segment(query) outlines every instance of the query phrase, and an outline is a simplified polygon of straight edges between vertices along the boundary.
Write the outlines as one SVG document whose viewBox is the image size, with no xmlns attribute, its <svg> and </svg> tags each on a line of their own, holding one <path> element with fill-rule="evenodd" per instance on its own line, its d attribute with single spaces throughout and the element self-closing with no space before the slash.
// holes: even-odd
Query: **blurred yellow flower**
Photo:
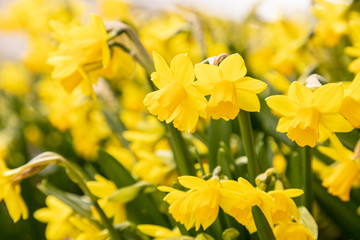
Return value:
<svg viewBox="0 0 360 240">
<path fill-rule="evenodd" d="M 113 194 L 117 189 L 116 185 L 111 181 L 108 180 L 100 175 L 95 175 L 95 181 L 89 181 L 85 183 L 89 189 L 95 196 L 100 198 L 98 201 L 99 204 L 104 211 L 107 216 L 111 218 L 112 216 L 114 219 L 114 224 L 126 221 L 126 212 L 125 205 L 121 203 L 110 202 L 107 198 Z M 92 211 L 97 219 L 100 219 L 96 211 Z"/>
<path fill-rule="evenodd" d="M 21 195 L 21 189 L 19 179 L 15 179 L 16 175 L 16 172 L 13 172 L 7 168 L 5 163 L 3 159 L 0 159 L 0 201 L 4 200 L 9 213 L 14 222 L 17 222 L 20 218 L 27 219 L 28 217 L 28 209 Z"/>
<path fill-rule="evenodd" d="M 73 210 L 68 206 L 59 200 L 55 197 L 50 195 L 46 199 L 46 203 L 47 207 L 39 209 L 34 212 L 34 217 L 39 221 L 47 224 L 45 234 L 47 239 L 52 240 L 61 239 L 72 238 L 76 237 L 79 232 L 69 221 L 70 216 L 73 214 Z"/>
<path fill-rule="evenodd" d="M 3 90 L 4 92 L 20 96 L 20 97 L 23 96 L 30 91 L 30 87 L 31 81 L 30 75 L 24 67 L 18 64 L 13 63 L 9 62 L 6 62 L 1 65 L 0 72 L 0 90 Z"/>
<path fill-rule="evenodd" d="M 240 177 L 238 181 L 230 180 L 225 180 L 221 182 L 222 186 L 221 191 L 220 205 L 224 212 L 235 218 L 238 222 L 247 227 L 248 230 L 252 233 L 256 231 L 256 227 L 253 218 L 252 214 L 251 209 L 254 204 L 259 206 L 263 212 L 271 226 L 273 225 L 271 215 L 274 204 L 274 199 L 269 194 L 265 192 L 255 188 L 245 179 Z"/>
<path fill-rule="evenodd" d="M 343 146 L 339 140 L 335 135 L 330 138 L 332 147 L 328 147 L 320 146 L 318 148 L 320 152 L 337 161 L 339 163 L 334 166 L 335 170 L 332 174 L 324 179 L 322 185 L 327 188 L 329 193 L 338 197 L 343 201 L 350 201 L 350 192 L 353 185 L 359 180 L 360 176 L 360 168 L 359 164 L 355 158 L 354 160 L 354 153 Z"/>
<path fill-rule="evenodd" d="M 81 232 L 73 239 L 78 240 L 105 240 L 109 238 L 109 235 L 107 230 L 105 229 L 101 229 L 92 223 L 89 219 L 78 216 L 71 216 L 69 219 L 70 223 L 71 223 Z"/>
<path fill-rule="evenodd" d="M 219 180 L 213 178 L 206 181 L 200 178 L 191 176 L 181 176 L 179 179 L 180 184 L 185 187 L 191 189 L 186 192 L 177 190 L 169 187 L 158 187 L 162 191 L 169 192 L 164 199 L 164 200 L 170 204 L 169 213 L 173 216 L 175 220 L 183 224 L 187 230 L 188 230 L 194 226 L 197 231 L 201 225 L 205 231 L 216 219 L 219 211 L 220 195 L 220 190 L 221 184 Z"/>
<path fill-rule="evenodd" d="M 356 75 L 354 79 L 351 83 L 349 87 L 344 90 L 344 98 L 340 109 L 340 113 L 352 124 L 354 128 L 360 128 L 360 73 Z"/>
<path fill-rule="evenodd" d="M 269 107 L 281 116 L 276 130 L 280 132 L 288 132 L 287 136 L 292 140 L 296 142 L 299 146 L 303 146 L 307 145 L 311 147 L 315 146 L 317 142 L 322 142 L 326 140 L 332 132 L 348 132 L 353 129 L 350 123 L 343 118 L 339 112 L 341 105 L 343 94 L 343 88 L 339 84 L 331 83 L 320 87 L 313 92 L 298 82 L 294 82 L 289 86 L 288 96 L 279 95 L 267 97 L 266 101 Z"/>
<path fill-rule="evenodd" d="M 224 59 L 219 66 L 207 64 L 195 64 L 195 70 L 196 76 L 198 80 L 195 83 L 196 87 L 205 95 L 211 95 L 207 106 L 206 111 L 210 117 L 217 119 L 222 118 L 226 120 L 233 119 L 237 116 L 240 109 L 253 112 L 256 111 L 260 111 L 260 103 L 256 94 L 261 92 L 266 89 L 267 85 L 263 82 L 249 77 L 245 77 L 247 71 L 243 58 L 238 54 L 233 54 Z"/>
<path fill-rule="evenodd" d="M 156 72 L 152 74 L 153 83 L 160 89 L 146 95 L 144 102 L 151 114 L 157 115 L 159 120 L 162 121 L 166 120 L 167 124 L 173 121 L 173 126 L 181 131 L 194 132 L 198 121 L 199 116 L 205 117 L 206 98 L 194 87 L 194 75 L 193 66 L 189 57 L 185 54 L 180 54 L 174 57 L 169 68 L 162 56 L 154 51 L 154 59 Z"/>
<path fill-rule="evenodd" d="M 102 20 L 99 16 L 93 14 L 90 17 L 90 22 L 88 25 L 78 26 L 70 26 L 68 29 L 59 23 L 52 23 L 58 32 L 61 42 L 57 50 L 51 53 L 51 55 L 47 62 L 54 67 L 52 74 L 53 79 L 58 79 L 66 91 L 70 93 L 79 85 L 82 80 L 86 80 L 85 89 L 86 93 L 92 93 L 92 84 L 97 82 L 96 75 L 94 71 L 107 66 L 110 60 L 110 50 L 107 43 L 108 38 L 106 29 Z"/>
<path fill-rule="evenodd" d="M 275 202 L 274 201 L 274 206 L 272 209 L 272 219 L 275 225 L 276 224 L 282 222 L 290 222 L 294 220 L 297 222 L 301 221 L 300 220 L 300 216 L 295 203 L 295 202 L 290 198 L 297 197 L 303 194 L 303 191 L 300 189 L 288 189 L 284 190 L 276 190 L 268 192 L 269 195 L 274 198 Z"/>
<path fill-rule="evenodd" d="M 279 240 L 286 240 L 290 239 L 295 240 L 315 240 L 315 239 L 312 234 L 311 231 L 304 226 L 299 223 L 289 222 L 283 222 L 285 223 L 281 223 L 274 228 L 274 234 L 276 239 Z"/>
<path fill-rule="evenodd" d="M 181 236 L 180 230 L 177 227 L 172 230 L 168 229 L 164 227 L 155 225 L 147 224 L 141 224 L 136 227 L 140 230 L 140 231 L 149 236 L 154 237 L 154 240 L 164 240 L 170 238 L 174 240 L 179 240 L 183 239 Z M 176 238 L 176 237 L 180 237 L 181 238 Z"/>
</svg>

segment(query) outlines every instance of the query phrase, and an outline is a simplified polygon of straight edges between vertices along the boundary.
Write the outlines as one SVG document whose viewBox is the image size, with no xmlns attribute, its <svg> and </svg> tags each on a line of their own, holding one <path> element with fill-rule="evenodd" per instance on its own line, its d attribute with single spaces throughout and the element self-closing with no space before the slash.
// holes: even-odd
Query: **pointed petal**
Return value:
<svg viewBox="0 0 360 240">
<path fill-rule="evenodd" d="M 226 58 L 220 63 L 219 68 L 221 69 L 223 76 L 223 80 L 234 81 L 238 80 L 243 77 L 244 77 L 247 71 L 243 58 L 237 53 L 231 55 Z"/>
<path fill-rule="evenodd" d="M 341 103 L 343 96 L 343 89 L 341 85 L 334 83 L 330 83 L 325 85 L 324 85 L 316 90 L 314 91 L 313 98 L 313 106 L 317 108 L 320 113 L 336 113 L 340 110 Z"/>
<path fill-rule="evenodd" d="M 347 95 L 349 95 L 357 101 L 360 101 L 360 73 L 358 73 L 353 80 L 348 88 L 349 92 Z"/>
<path fill-rule="evenodd" d="M 171 82 L 174 81 L 169 67 L 163 57 L 158 53 L 154 51 L 153 54 L 154 63 L 157 75 L 156 73 L 156 77 L 157 76 L 156 82 L 154 82 L 159 89 L 163 88 L 165 86 Z"/>
<path fill-rule="evenodd" d="M 236 88 L 246 91 L 256 94 L 261 92 L 265 90 L 267 88 L 267 84 L 259 80 L 249 77 L 243 77 L 235 84 Z"/>
<path fill-rule="evenodd" d="M 260 110 L 260 103 L 257 95 L 246 91 L 240 90 L 238 90 L 236 91 L 238 104 L 240 109 L 251 112 L 259 112 Z"/>
<path fill-rule="evenodd" d="M 299 105 L 295 102 L 291 100 L 290 100 L 288 96 L 278 95 L 274 95 L 276 96 L 271 96 L 265 99 L 267 104 L 271 109 L 284 116 L 295 116 L 299 108 Z"/>
<path fill-rule="evenodd" d="M 297 82 L 293 82 L 290 86 L 289 88 L 288 95 L 289 99 L 290 99 L 296 102 L 299 106 L 304 107 L 309 107 L 311 106 L 312 98 L 312 94 L 311 90 L 307 88 L 303 85 Z"/>
<path fill-rule="evenodd" d="M 320 123 L 324 125 L 326 128 L 332 132 L 350 132 L 353 128 L 351 124 L 342 116 L 339 114 L 322 114 L 320 117 Z"/>
<path fill-rule="evenodd" d="M 193 82 L 194 80 L 194 74 L 193 65 L 188 55 L 186 54 L 177 54 L 172 60 L 170 65 L 170 69 L 176 81 L 180 82 L 184 84 L 189 84 Z"/>
<path fill-rule="evenodd" d="M 207 64 L 196 64 L 195 67 L 195 72 L 197 80 L 197 81 L 194 82 L 194 84 L 199 91 L 205 95 L 209 95 L 214 86 L 216 82 L 221 81 L 220 70 L 218 66 Z"/>
<path fill-rule="evenodd" d="M 288 132 L 289 128 L 291 124 L 292 118 L 283 117 L 279 119 L 277 126 L 276 131 L 281 132 L 281 133 Z"/>
<path fill-rule="evenodd" d="M 188 188 L 197 190 L 201 190 L 207 187 L 207 185 L 206 181 L 200 178 L 192 176 L 182 176 L 178 178 L 181 185 Z"/>
</svg>

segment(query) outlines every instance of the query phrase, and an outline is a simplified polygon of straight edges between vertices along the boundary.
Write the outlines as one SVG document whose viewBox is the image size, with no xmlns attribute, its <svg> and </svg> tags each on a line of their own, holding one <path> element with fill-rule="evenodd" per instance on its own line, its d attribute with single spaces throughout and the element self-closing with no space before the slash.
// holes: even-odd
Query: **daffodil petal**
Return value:
<svg viewBox="0 0 360 240">
<path fill-rule="evenodd" d="M 207 64 L 196 64 L 195 67 L 195 72 L 197 80 L 197 81 L 194 82 L 194 86 L 201 92 L 205 95 L 206 95 L 210 94 L 212 89 L 213 89 L 215 83 L 221 80 L 220 71 L 218 66 Z"/>
<path fill-rule="evenodd" d="M 169 67 L 163 57 L 158 53 L 154 51 L 153 54 L 154 63 L 157 74 L 156 82 L 154 82 L 159 89 L 163 88 L 165 86 L 174 80 L 171 72 Z"/>
<path fill-rule="evenodd" d="M 288 96 L 278 95 L 274 95 L 276 96 L 271 96 L 265 99 L 267 104 L 271 109 L 284 116 L 295 116 L 298 109 L 299 109 L 299 105 L 295 102 L 291 100 L 290 100 Z"/>
<path fill-rule="evenodd" d="M 294 101 L 298 104 L 303 107 L 309 107 L 311 106 L 312 98 L 312 94 L 311 90 L 307 88 L 303 85 L 297 82 L 293 82 L 290 86 L 289 88 L 288 95 L 289 99 L 293 100 Z"/>
<path fill-rule="evenodd" d="M 237 95 L 237 99 L 239 106 L 240 109 L 251 112 L 259 112 L 260 110 L 260 103 L 257 95 L 249 92 L 237 89 L 236 93 Z"/>
<path fill-rule="evenodd" d="M 288 132 L 289 128 L 291 124 L 292 118 L 283 117 L 279 119 L 277 126 L 276 131 L 281 132 L 281 133 Z"/>
<path fill-rule="evenodd" d="M 192 176 L 181 176 L 180 178 L 179 176 L 179 181 L 182 186 L 193 189 L 197 190 L 201 190 L 205 188 L 206 188 L 207 184 L 206 181 L 200 178 Z"/>
<path fill-rule="evenodd" d="M 320 123 L 324 125 L 326 128 L 332 132 L 350 132 L 353 128 L 351 124 L 342 116 L 339 114 L 322 114 L 320 117 Z"/>
<path fill-rule="evenodd" d="M 220 63 L 219 67 L 221 70 L 223 75 L 223 79 L 226 80 L 231 81 L 235 81 L 243 77 L 244 77 L 247 72 L 247 70 L 243 59 L 238 53 L 230 55 L 226 58 Z"/>
<path fill-rule="evenodd" d="M 186 54 L 177 54 L 172 60 L 170 65 L 170 69 L 176 81 L 186 84 L 191 84 L 194 80 L 194 75 L 193 65 L 188 55 Z"/>
<path fill-rule="evenodd" d="M 317 108 L 321 113 L 336 113 L 338 112 L 340 108 L 343 95 L 343 87 L 338 84 L 333 83 L 329 83 L 329 84 L 324 85 L 316 90 L 314 91 L 313 98 L 313 106 Z"/>
<path fill-rule="evenodd" d="M 259 80 L 249 77 L 244 77 L 235 83 L 236 88 L 244 90 L 255 94 L 259 93 L 263 91 L 267 88 L 267 84 Z"/>
<path fill-rule="evenodd" d="M 348 88 L 348 90 L 350 90 L 348 95 L 349 95 L 357 101 L 360 101 L 360 73 L 358 73 L 353 80 Z"/>
</svg>

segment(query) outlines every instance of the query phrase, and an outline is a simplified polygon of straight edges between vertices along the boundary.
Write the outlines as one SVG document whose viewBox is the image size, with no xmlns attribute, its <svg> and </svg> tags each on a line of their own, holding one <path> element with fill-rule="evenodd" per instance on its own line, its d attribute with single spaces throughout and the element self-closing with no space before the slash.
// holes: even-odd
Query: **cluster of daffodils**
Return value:
<svg viewBox="0 0 360 240">
<path fill-rule="evenodd" d="M 27 44 L 18 60 L 7 60 L 0 47 L 0 212 L 1 239 L 71 240 L 172 239 L 215 240 L 256 239 L 265 240 L 360 239 L 360 130 L 360 14 L 358 1 L 315 0 L 303 16 L 278 15 L 278 19 L 267 21 L 257 14 L 257 5 L 243 22 L 229 21 L 177 6 L 175 10 L 156 10 L 119 0 L 97 0 L 90 6 L 88 1 L 62 0 L 17 0 L 0 12 L 0 34 L 9 33 L 24 37 Z"/>
<path fill-rule="evenodd" d="M 194 68 L 189 57 L 185 54 L 181 54 L 174 57 L 169 68 L 164 59 L 154 51 L 154 62 L 156 71 L 152 75 L 152 80 L 159 90 L 150 93 L 145 97 L 144 102 L 150 113 L 156 115 L 160 121 L 173 122 L 174 126 L 181 131 L 191 132 L 195 131 L 199 116 L 204 118 L 223 119 L 227 120 L 234 119 L 238 114 L 240 110 L 255 112 L 260 110 L 260 103 L 256 94 L 261 92 L 266 88 L 266 84 L 261 81 L 245 76 L 247 71 L 242 57 L 238 54 L 234 54 L 229 56 L 217 66 L 212 64 L 197 64 Z M 210 96 L 207 102 L 205 96 Z"/>
</svg>

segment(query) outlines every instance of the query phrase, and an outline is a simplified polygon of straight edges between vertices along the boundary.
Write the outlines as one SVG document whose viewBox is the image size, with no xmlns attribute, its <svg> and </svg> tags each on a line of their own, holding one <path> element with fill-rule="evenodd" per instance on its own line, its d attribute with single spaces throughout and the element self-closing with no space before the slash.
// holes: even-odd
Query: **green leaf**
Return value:
<svg viewBox="0 0 360 240">
<path fill-rule="evenodd" d="M 222 235 L 222 239 L 225 240 L 237 240 L 240 235 L 239 231 L 234 228 L 229 228 L 225 230 Z"/>
<path fill-rule="evenodd" d="M 257 232 L 260 240 L 275 240 L 275 237 L 271 228 L 265 216 L 261 210 L 257 205 L 253 205 L 252 208 L 252 214 L 257 228 Z"/>
<path fill-rule="evenodd" d="M 43 180 L 41 184 L 38 184 L 37 188 L 46 195 L 52 195 L 70 207 L 76 212 L 82 216 L 90 219 L 92 217 L 91 210 L 90 205 L 91 207 L 91 203 L 87 201 L 81 196 L 63 191 L 52 185 L 45 180 Z"/>
<path fill-rule="evenodd" d="M 109 201 L 119 203 L 125 203 L 131 201 L 136 198 L 143 189 L 147 187 L 152 186 L 150 183 L 143 181 L 141 181 L 126 187 L 121 188 L 117 190 L 111 195 L 107 198 Z"/>
<path fill-rule="evenodd" d="M 98 150 L 98 161 L 100 166 L 103 170 L 106 176 L 115 183 L 117 187 L 121 188 L 136 183 L 136 182 L 131 175 L 120 162 L 119 162 L 112 156 L 106 152 L 102 150 Z"/>
</svg>

